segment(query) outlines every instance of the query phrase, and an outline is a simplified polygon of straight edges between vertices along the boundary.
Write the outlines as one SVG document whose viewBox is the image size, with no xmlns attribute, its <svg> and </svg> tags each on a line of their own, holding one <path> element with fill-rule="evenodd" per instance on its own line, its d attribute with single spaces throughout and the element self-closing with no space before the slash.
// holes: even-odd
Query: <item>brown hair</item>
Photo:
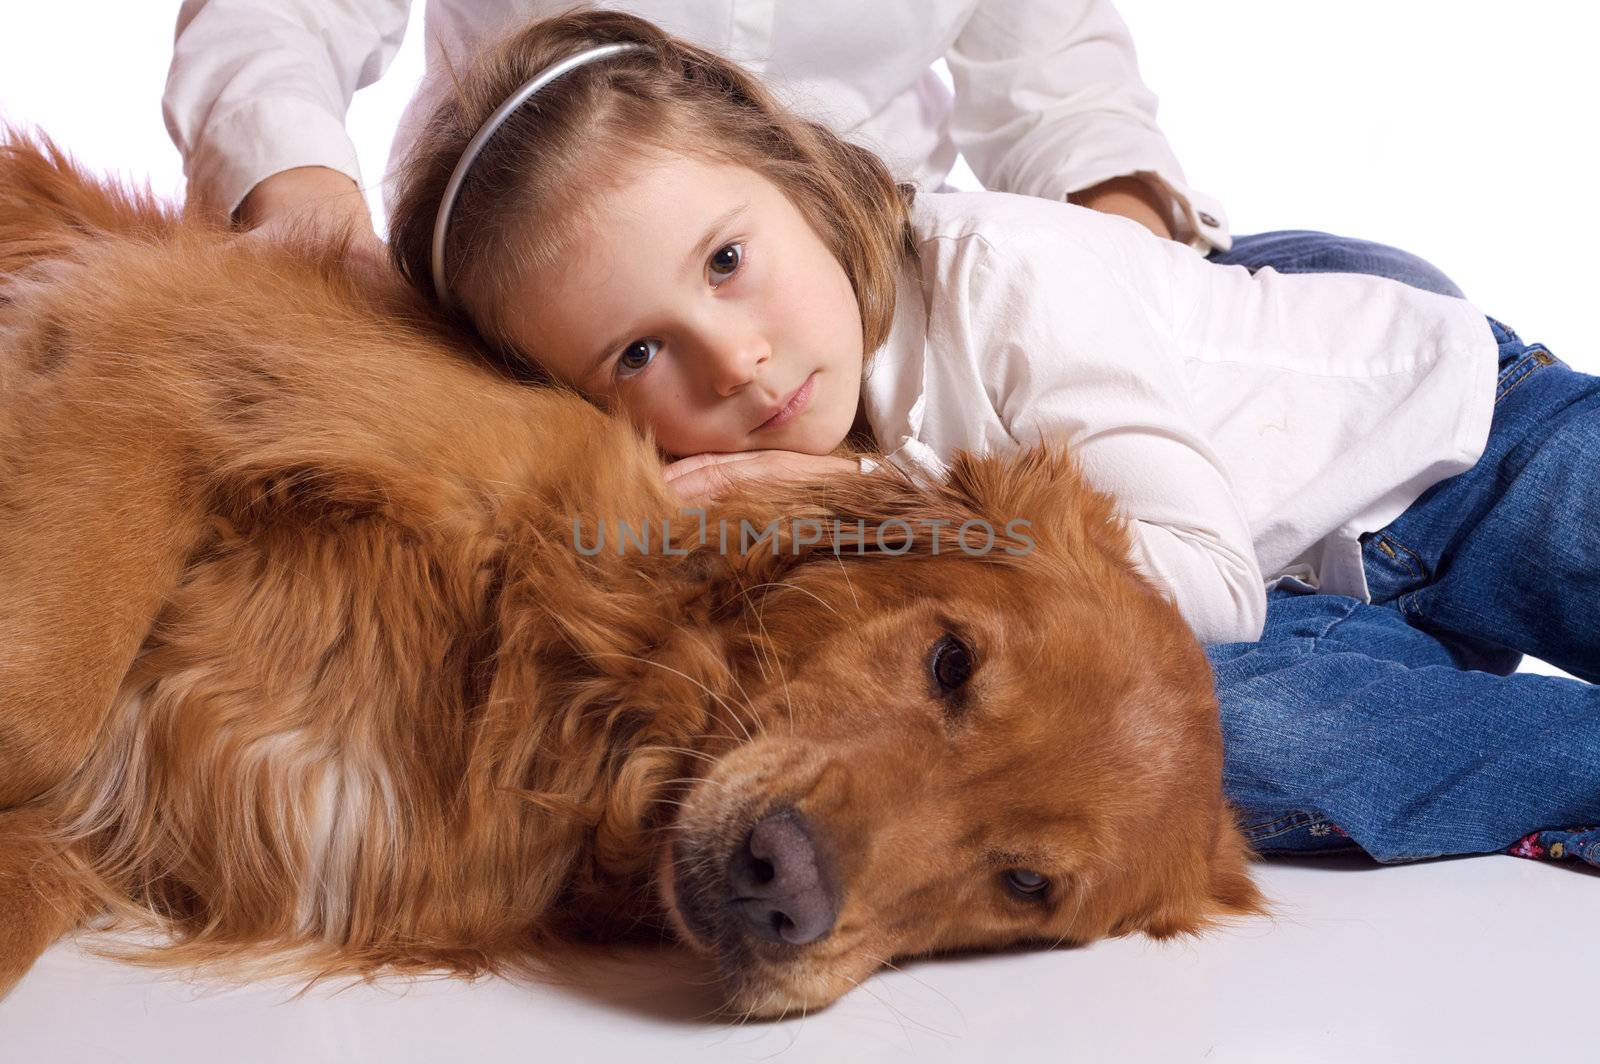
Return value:
<svg viewBox="0 0 1600 1064">
<path fill-rule="evenodd" d="M 504 123 L 478 156 L 456 199 L 444 254 L 451 289 L 484 339 L 514 361 L 527 358 L 509 339 L 498 311 L 509 285 L 532 270 L 552 268 L 582 230 L 587 194 L 624 175 L 627 158 L 643 146 L 691 152 L 750 167 L 775 184 L 793 203 L 843 267 L 859 304 L 865 350 L 870 353 L 887 339 L 894 308 L 896 275 L 904 257 L 916 255 L 907 214 L 914 187 L 897 185 L 877 156 L 782 108 L 752 76 L 727 59 L 668 35 L 644 19 L 614 11 L 585 11 L 544 19 L 516 32 L 482 55 L 431 116 L 405 160 L 390 226 L 390 252 L 401 271 L 425 294 L 436 299 L 429 268 L 433 224 L 444 188 L 468 141 L 501 103 L 539 71 L 589 46 L 630 41 L 647 45 L 576 69 L 548 85 Z"/>
</svg>

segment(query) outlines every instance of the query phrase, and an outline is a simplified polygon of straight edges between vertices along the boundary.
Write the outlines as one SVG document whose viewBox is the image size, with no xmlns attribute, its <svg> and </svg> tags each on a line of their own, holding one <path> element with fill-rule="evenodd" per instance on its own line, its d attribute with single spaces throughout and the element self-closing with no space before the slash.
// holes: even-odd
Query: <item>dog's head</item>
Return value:
<svg viewBox="0 0 1600 1064">
<path fill-rule="evenodd" d="M 1199 929 L 1215 916 L 1256 911 L 1260 901 L 1245 869 L 1246 851 L 1221 794 L 1221 737 L 1211 675 L 1200 647 L 1174 607 L 1136 573 L 1109 499 L 1088 489 L 1061 453 L 1042 449 L 1010 462 L 959 455 L 948 482 L 930 491 L 881 473 L 810 498 L 830 514 L 820 536 L 804 525 L 776 551 L 729 552 L 720 604 L 752 739 L 729 744 L 685 796 L 658 852 L 654 883 L 682 940 L 715 958 L 732 1008 L 761 1016 L 826 1005 L 884 963 L 911 955 L 1029 943 L 1075 943 L 1138 929 L 1160 937 Z"/>
</svg>

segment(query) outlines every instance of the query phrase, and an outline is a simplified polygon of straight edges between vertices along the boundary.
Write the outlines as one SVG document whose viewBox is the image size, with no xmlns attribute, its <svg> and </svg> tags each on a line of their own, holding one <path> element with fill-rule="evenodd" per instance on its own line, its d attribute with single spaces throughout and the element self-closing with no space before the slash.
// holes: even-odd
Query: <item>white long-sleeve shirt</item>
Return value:
<svg viewBox="0 0 1600 1064">
<path fill-rule="evenodd" d="M 940 186 L 961 151 L 985 187 L 1058 200 L 1116 176 L 1138 175 L 1167 200 L 1174 236 L 1203 252 L 1230 244 L 1225 215 L 1218 201 L 1192 190 L 1155 120 L 1156 99 L 1140 80 L 1130 34 L 1108 0 L 707 0 L 634 0 L 600 5 L 633 12 L 682 37 L 728 56 L 760 75 L 785 103 L 881 154 L 897 176 L 930 190 Z M 403 41 L 410 0 L 184 0 L 162 110 L 184 162 L 192 196 L 231 212 L 256 183 L 284 169 L 315 164 L 341 171 L 362 185 L 356 152 L 343 124 L 354 92 L 380 78 Z M 390 175 L 454 69 L 465 69 L 474 53 L 510 27 L 569 8 L 573 0 L 427 0 L 426 76 L 400 122 L 390 154 Z M 953 98 L 929 66 L 945 57 L 956 89 Z"/>
<path fill-rule="evenodd" d="M 1131 526 L 1135 563 L 1169 593 L 1198 636 L 1207 643 L 1256 640 L 1263 629 L 1268 584 L 1289 575 L 1323 591 L 1369 599 L 1357 536 L 1385 526 L 1432 484 L 1473 466 L 1487 441 L 1497 369 L 1497 345 L 1483 314 L 1466 301 L 1424 292 L 1384 278 L 1350 274 L 1288 275 L 1212 265 L 1126 219 L 1042 199 L 985 192 L 918 195 L 913 211 L 921 264 L 902 271 L 891 335 L 869 362 L 862 398 L 876 439 L 890 461 L 916 476 L 938 475 L 956 448 L 1002 455 L 1043 437 L 1068 443 L 1091 485 L 1113 494 Z"/>
</svg>

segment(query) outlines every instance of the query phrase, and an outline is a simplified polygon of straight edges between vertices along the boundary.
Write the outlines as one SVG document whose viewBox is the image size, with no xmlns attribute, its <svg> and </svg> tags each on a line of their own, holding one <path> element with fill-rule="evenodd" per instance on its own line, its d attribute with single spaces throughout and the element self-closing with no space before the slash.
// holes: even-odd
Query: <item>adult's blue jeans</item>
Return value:
<svg viewBox="0 0 1600 1064">
<path fill-rule="evenodd" d="M 1600 619 L 1600 378 L 1575 371 L 1540 345 L 1525 345 L 1509 328 L 1490 322 L 1499 343 L 1499 371 L 1492 424 L 1485 452 L 1471 469 L 1434 485 L 1388 526 L 1361 537 L 1371 601 L 1318 593 L 1286 580 L 1269 593 L 1265 631 L 1260 642 L 1210 645 L 1225 738 L 1225 790 L 1242 813 L 1244 832 L 1258 851 L 1308 851 L 1357 847 L 1383 862 L 1505 850 L 1516 845 L 1525 855 L 1579 858 L 1600 865 Z M 1514 672 L 1523 654 L 1534 655 L 1581 679 Z"/>
<path fill-rule="evenodd" d="M 1244 265 L 1252 272 L 1269 265 L 1281 273 L 1362 273 L 1389 277 L 1420 288 L 1460 298 L 1464 294 L 1445 274 L 1432 264 L 1408 252 L 1382 244 L 1315 231 L 1287 230 L 1235 236 L 1229 251 L 1214 251 L 1208 257 L 1209 261 L 1225 265 Z"/>
</svg>

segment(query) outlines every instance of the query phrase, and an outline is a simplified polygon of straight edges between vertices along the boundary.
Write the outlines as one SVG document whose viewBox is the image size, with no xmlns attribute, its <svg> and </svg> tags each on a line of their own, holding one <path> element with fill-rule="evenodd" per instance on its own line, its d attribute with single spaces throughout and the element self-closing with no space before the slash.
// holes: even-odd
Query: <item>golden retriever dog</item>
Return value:
<svg viewBox="0 0 1600 1064">
<path fill-rule="evenodd" d="M 531 970 L 582 943 L 677 940 L 714 962 L 727 1008 L 762 1017 L 825 1005 L 889 960 L 944 951 L 1074 942 L 1139 930 L 1167 937 L 1261 907 L 1221 782 L 1221 730 L 1207 661 L 1174 607 L 1135 572 L 1111 500 L 1090 490 L 1056 447 L 1002 459 L 960 455 L 945 483 L 925 485 L 889 468 L 808 485 L 750 489 L 686 518 L 649 437 L 569 392 L 513 379 L 406 293 L 347 273 L 339 249 L 272 245 L 224 231 L 82 174 L 48 142 L 14 133 L 0 139 L 0 993 L 56 938 L 79 927 L 144 931 L 123 953 L 141 962 L 318 976 Z M 989 551 L 968 542 L 980 523 L 1001 541 Z"/>
</svg>

